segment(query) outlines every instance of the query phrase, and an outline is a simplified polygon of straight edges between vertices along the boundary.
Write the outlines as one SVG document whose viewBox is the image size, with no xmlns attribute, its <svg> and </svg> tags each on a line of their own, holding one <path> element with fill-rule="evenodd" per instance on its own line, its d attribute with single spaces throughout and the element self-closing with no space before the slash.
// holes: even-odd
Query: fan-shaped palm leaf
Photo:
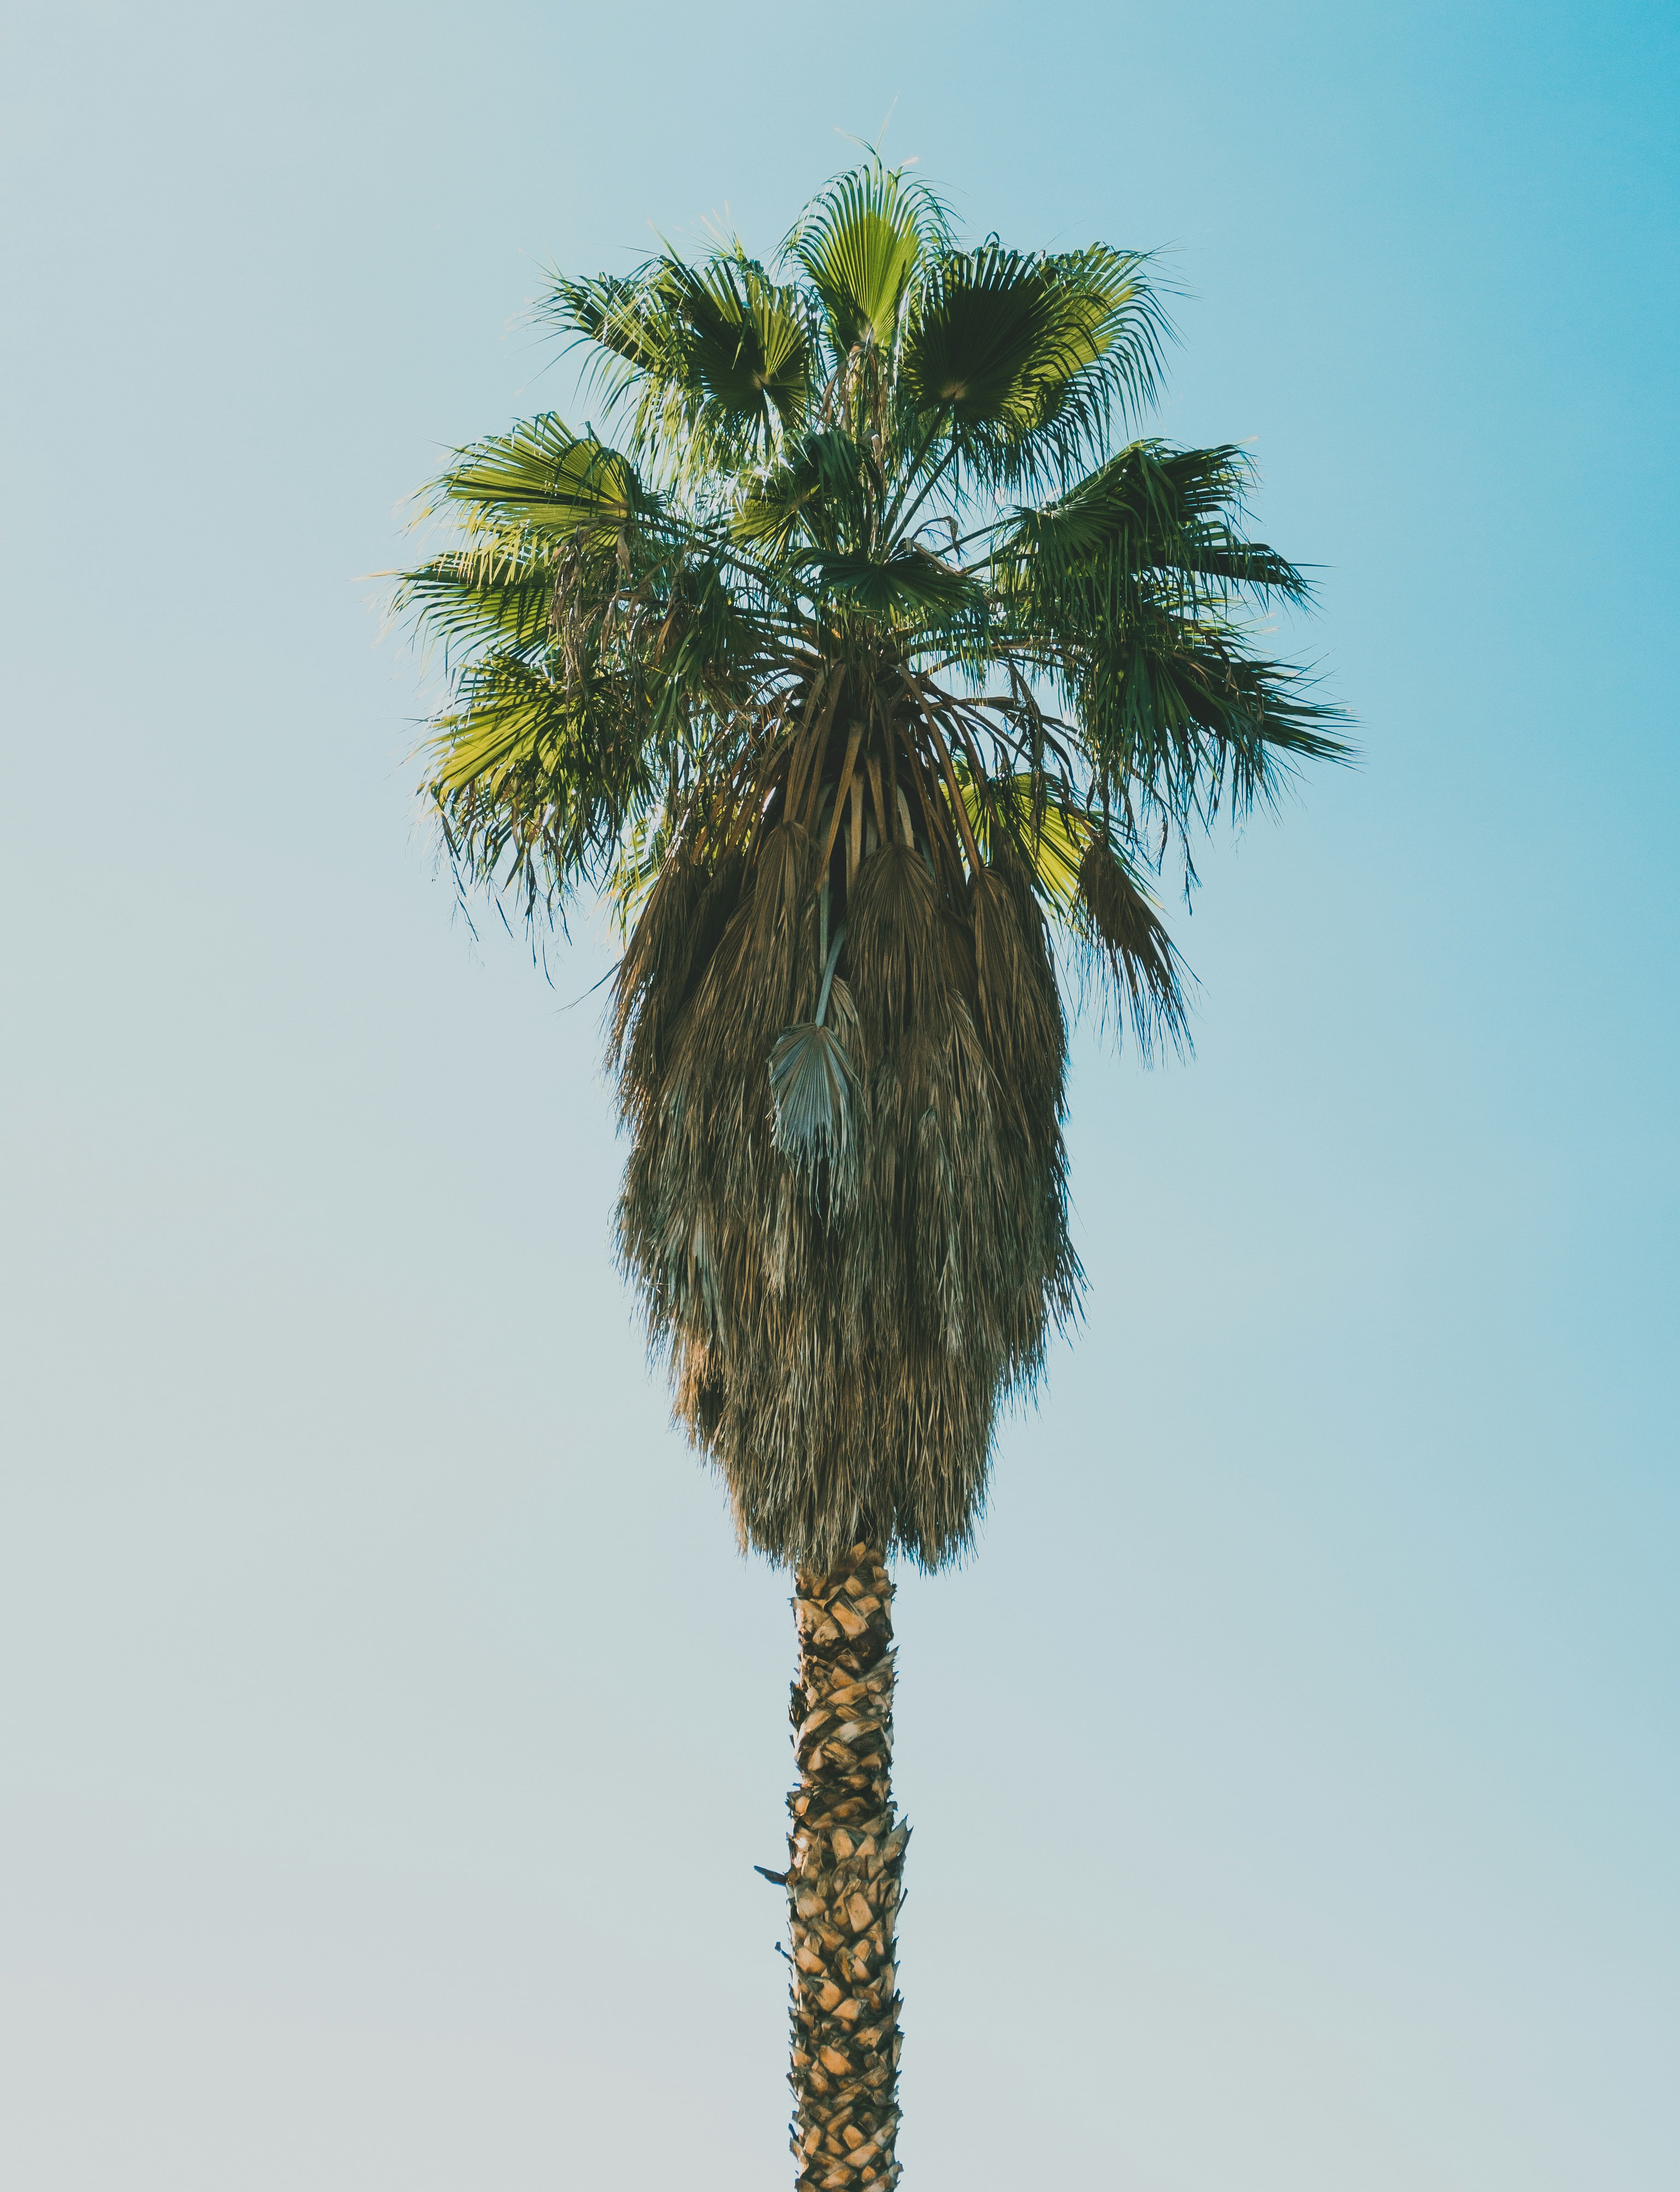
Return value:
<svg viewBox="0 0 1680 2192">
<path fill-rule="evenodd" d="M 429 516 L 454 506 L 461 510 L 470 532 L 490 530 L 502 534 L 509 526 L 526 526 L 555 539 L 582 530 L 600 532 L 624 525 L 643 507 L 643 499 L 633 469 L 626 458 L 588 434 L 574 435 L 557 415 L 546 413 L 457 454 L 456 460 L 428 493 L 423 505 Z"/>
<path fill-rule="evenodd" d="M 1245 540 L 1236 528 L 1251 468 L 1235 447 L 1183 450 L 1149 439 L 1135 442 L 1089 473 L 1055 501 L 1041 509 L 1020 510 L 997 546 L 998 574 L 1031 592 L 1031 616 L 1059 619 L 1065 612 L 1092 621 L 1136 602 L 1142 588 L 1159 588 L 1168 574 L 1183 587 L 1188 602 L 1203 595 L 1222 602 L 1243 591 L 1302 603 L 1311 594 L 1303 574 L 1265 544 Z"/>
<path fill-rule="evenodd" d="M 809 405 L 814 362 L 809 307 L 797 292 L 778 285 L 739 248 L 714 254 L 695 268 L 666 254 L 628 277 L 557 281 L 543 311 L 551 323 L 596 346 L 597 368 L 611 399 L 635 397 L 634 430 L 638 447 L 669 463 L 682 451 L 687 469 L 768 458 L 780 437 L 800 424 Z"/>
<path fill-rule="evenodd" d="M 780 464 L 748 477 L 732 523 L 736 539 L 789 550 L 799 537 L 821 548 L 836 550 L 868 537 L 871 528 L 869 455 L 854 435 L 839 429 L 822 429 L 797 437 Z"/>
<path fill-rule="evenodd" d="M 997 478 L 1033 476 L 1050 466 L 1067 467 L 1083 444 L 1103 435 L 1116 402 L 1135 405 L 1153 392 L 1163 323 L 1139 256 L 1100 248 L 1060 256 L 1021 254 L 993 242 L 972 253 L 949 254 L 929 271 L 903 344 L 901 373 L 907 397 L 922 412 L 946 418 L 968 457 Z"/>
<path fill-rule="evenodd" d="M 877 161 L 837 180 L 809 207 L 785 243 L 784 253 L 803 270 L 822 306 L 837 360 L 866 342 L 889 350 L 896 338 L 901 311 L 920 268 L 950 245 L 950 224 L 946 210 L 926 185 Z"/>
<path fill-rule="evenodd" d="M 810 564 L 814 590 L 820 598 L 856 611 L 885 625 L 922 625 L 948 634 L 958 625 L 983 628 L 988 597 L 978 582 L 916 543 L 900 542 L 889 554 L 878 557 L 839 553 L 814 555 Z"/>
<path fill-rule="evenodd" d="M 774 1041 L 768 1062 L 773 1122 L 771 1139 L 775 1149 L 826 1194 L 830 1211 L 844 1205 L 853 1184 L 854 1139 L 850 1113 L 850 1092 L 854 1075 L 845 1049 L 832 1030 L 814 1021 L 788 1029 Z"/>
</svg>

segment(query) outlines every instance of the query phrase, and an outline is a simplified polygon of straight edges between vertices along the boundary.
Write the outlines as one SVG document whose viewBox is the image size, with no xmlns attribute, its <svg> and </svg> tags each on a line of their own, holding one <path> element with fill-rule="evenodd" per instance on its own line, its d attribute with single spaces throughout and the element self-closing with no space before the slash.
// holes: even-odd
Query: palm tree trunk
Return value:
<svg viewBox="0 0 1680 2192">
<path fill-rule="evenodd" d="M 907 1825 L 895 1825 L 890 1779 L 894 1665 L 891 1617 L 893 1587 L 880 1552 L 859 1544 L 825 1574 L 797 1571 L 794 1601 L 800 1655 L 791 1704 L 799 1783 L 791 1793 L 788 1887 L 790 1903 L 792 2132 L 797 2192 L 855 2192 L 867 2185 L 888 2192 L 898 2183 L 896 2083 L 900 2044 L 894 1938 Z"/>
</svg>

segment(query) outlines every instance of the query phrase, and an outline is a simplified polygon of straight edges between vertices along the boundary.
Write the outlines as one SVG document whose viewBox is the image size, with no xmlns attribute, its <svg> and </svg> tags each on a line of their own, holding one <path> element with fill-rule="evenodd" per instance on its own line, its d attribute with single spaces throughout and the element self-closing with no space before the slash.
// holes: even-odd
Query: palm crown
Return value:
<svg viewBox="0 0 1680 2192">
<path fill-rule="evenodd" d="M 872 159 L 817 198 L 769 267 L 728 241 L 694 264 L 666 251 L 628 276 L 555 280 L 543 313 L 591 352 L 619 444 L 542 415 L 457 455 L 430 505 L 460 524 L 454 543 L 403 578 L 399 594 L 448 644 L 452 697 L 435 722 L 429 790 L 449 853 L 466 876 L 517 894 L 529 915 L 561 914 L 576 891 L 608 887 L 626 925 L 610 1036 L 631 1145 L 619 1236 L 656 1340 L 671 1351 L 679 1416 L 725 1472 L 743 1538 L 776 1556 L 820 1567 L 854 1543 L 897 1544 L 933 1565 L 967 1542 L 982 1498 L 997 1400 L 1037 1371 L 1048 1333 L 1074 1308 L 1080 1278 L 1067 1234 L 1062 1122 L 1066 1034 L 1059 972 L 1072 965 L 1104 978 L 1144 1046 L 1184 1032 L 1180 965 L 1148 887 L 1168 847 L 1271 794 L 1291 762 L 1344 751 L 1298 671 L 1255 652 L 1243 619 L 1256 604 L 1306 597 L 1300 571 L 1241 530 L 1242 454 L 1121 437 L 1155 391 L 1166 323 L 1143 258 L 1100 245 L 1055 255 L 960 246 L 928 186 Z"/>
</svg>

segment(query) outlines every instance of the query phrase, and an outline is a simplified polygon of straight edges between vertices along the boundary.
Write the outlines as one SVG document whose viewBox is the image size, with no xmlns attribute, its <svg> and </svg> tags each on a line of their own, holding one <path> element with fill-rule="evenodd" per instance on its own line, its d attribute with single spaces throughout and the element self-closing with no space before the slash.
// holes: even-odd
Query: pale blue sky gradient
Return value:
<svg viewBox="0 0 1680 2192">
<path fill-rule="evenodd" d="M 1082 1035 L 1073 1091 L 1078 1243 L 1092 1279 L 1037 1413 L 1011 1421 L 979 1557 L 901 1593 L 900 1791 L 913 1822 L 903 2149 L 911 2192 L 1669 2192 L 1680 2181 L 1680 1490 L 1677 1489 L 1677 16 L 1659 6 L 85 7 L 13 1 L 0 54 L 4 165 L 3 1479 L 0 1479 L 0 2180 L 20 2192 L 697 2192 L 786 2183 L 776 1896 L 748 1869 L 781 1847 L 791 1645 L 785 1584 L 734 1552 L 723 1503 L 667 1424 L 610 1263 L 616 1153 L 596 1008 L 604 936 L 586 929 L 545 987 L 520 945 L 483 922 L 476 947 L 431 870 L 409 764 L 418 678 L 356 577 L 403 554 L 397 505 L 448 448 L 567 394 L 517 318 L 548 260 L 607 268 L 725 208 L 767 248 L 821 180 L 896 106 L 889 148 L 918 155 L 975 233 L 1167 247 L 1186 294 L 1161 427 L 1180 440 L 1250 439 L 1261 469 L 1258 520 L 1287 552 L 1322 566 L 1323 614 L 1293 642 L 1359 716 L 1366 760 L 1213 850 L 1184 944 L 1199 979 L 1197 1058 L 1143 1073 Z"/>
</svg>

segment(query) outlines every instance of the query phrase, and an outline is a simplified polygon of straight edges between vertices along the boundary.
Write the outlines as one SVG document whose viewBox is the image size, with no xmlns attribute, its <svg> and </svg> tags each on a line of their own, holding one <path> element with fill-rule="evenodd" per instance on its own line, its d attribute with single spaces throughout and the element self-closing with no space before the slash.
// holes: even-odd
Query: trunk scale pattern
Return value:
<svg viewBox="0 0 1680 2192">
<path fill-rule="evenodd" d="M 896 2081 L 901 2046 L 894 1939 L 908 1825 L 897 1824 L 890 1784 L 894 1658 L 891 1618 L 893 1587 L 879 1550 L 858 1544 L 826 1574 L 796 1571 L 794 1603 L 800 1653 L 791 1708 L 799 1779 L 788 1799 L 791 1821 L 789 1840 L 792 2127 L 797 2192 L 891 2192 L 898 2182 Z"/>
</svg>

